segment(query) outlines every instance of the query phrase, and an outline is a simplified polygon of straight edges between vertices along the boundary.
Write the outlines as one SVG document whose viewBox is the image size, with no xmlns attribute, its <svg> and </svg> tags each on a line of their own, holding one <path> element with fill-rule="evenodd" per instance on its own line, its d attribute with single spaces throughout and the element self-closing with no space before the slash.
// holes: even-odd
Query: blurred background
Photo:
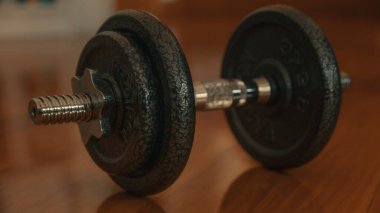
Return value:
<svg viewBox="0 0 380 213">
<path fill-rule="evenodd" d="M 234 212 L 241 210 L 262 212 L 287 210 L 291 212 L 299 210 L 350 212 L 378 212 L 380 208 L 380 195 L 377 189 L 380 178 L 379 136 L 380 90 L 380 1 L 376 0 L 308 0 L 261 1 L 249 0 L 116 0 L 112 1 L 98 0 L 0 0 L 0 212 L 162 212 Z M 228 127 L 222 112 L 201 113 L 197 114 L 197 126 L 193 151 L 189 163 L 180 179 L 167 191 L 148 198 L 137 198 L 126 195 L 101 171 L 92 163 L 83 146 L 75 124 L 41 127 L 32 126 L 27 114 L 27 105 L 30 98 L 35 96 L 71 93 L 71 81 L 81 49 L 107 17 L 121 9 L 142 9 L 153 13 L 169 26 L 178 38 L 186 53 L 193 78 L 198 80 L 218 78 L 224 49 L 230 36 L 241 20 L 248 14 L 259 7 L 278 3 L 285 4 L 298 8 L 314 19 L 328 37 L 334 49 L 341 69 L 350 74 L 354 82 L 352 87 L 343 98 L 341 116 L 336 130 L 328 147 L 316 160 L 304 167 L 280 174 L 264 170 L 240 148 Z"/>
</svg>

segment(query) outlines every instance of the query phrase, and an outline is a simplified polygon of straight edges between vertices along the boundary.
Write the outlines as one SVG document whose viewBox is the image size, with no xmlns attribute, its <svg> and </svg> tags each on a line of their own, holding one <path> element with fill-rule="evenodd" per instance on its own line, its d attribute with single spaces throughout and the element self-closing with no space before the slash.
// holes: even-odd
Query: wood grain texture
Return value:
<svg viewBox="0 0 380 213">
<path fill-rule="evenodd" d="M 92 162 L 81 142 L 76 124 L 40 127 L 33 126 L 26 115 L 28 100 L 35 95 L 70 93 L 70 79 L 74 72 L 78 56 L 87 38 L 47 41 L 0 43 L 0 133 L 2 139 L 0 145 L 0 212 L 380 212 L 380 206 L 380 62 L 380 21 L 374 17 L 360 16 L 342 16 L 334 14 L 311 13 L 312 17 L 325 32 L 334 48 L 341 69 L 351 74 L 353 85 L 343 96 L 340 116 L 337 127 L 327 147 L 314 161 L 300 168 L 278 172 L 264 169 L 239 146 L 227 124 L 223 112 L 198 112 L 194 144 L 190 159 L 182 175 L 168 190 L 150 197 L 134 197 L 126 194 L 103 172 Z M 161 18 L 171 27 L 184 47 L 194 79 L 200 80 L 218 77 L 224 48 L 231 33 L 245 14 L 220 16 L 200 19 L 195 16 L 172 16 L 163 14 Z"/>
</svg>

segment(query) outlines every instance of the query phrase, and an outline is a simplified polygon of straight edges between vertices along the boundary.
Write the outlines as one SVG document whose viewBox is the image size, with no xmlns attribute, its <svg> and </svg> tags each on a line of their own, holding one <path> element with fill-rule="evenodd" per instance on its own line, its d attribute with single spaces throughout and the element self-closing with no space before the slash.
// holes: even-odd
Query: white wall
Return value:
<svg viewBox="0 0 380 213">
<path fill-rule="evenodd" d="M 2 4 L 0 4 L 0 40 L 19 40 L 42 39 L 71 36 L 91 34 L 95 33 L 99 26 L 105 19 L 111 15 L 114 10 L 114 1 L 110 0 L 60 0 L 53 6 L 33 4 L 35 5 L 26 4 L 20 5 L 7 0 Z"/>
</svg>

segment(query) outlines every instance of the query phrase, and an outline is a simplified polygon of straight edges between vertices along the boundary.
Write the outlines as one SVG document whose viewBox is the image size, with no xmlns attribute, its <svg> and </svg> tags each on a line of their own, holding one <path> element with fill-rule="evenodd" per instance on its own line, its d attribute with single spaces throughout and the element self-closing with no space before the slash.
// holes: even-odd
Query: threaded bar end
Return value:
<svg viewBox="0 0 380 213">
<path fill-rule="evenodd" d="M 347 89 L 351 86 L 352 82 L 351 78 L 350 77 L 347 73 L 342 72 L 340 73 L 341 77 L 341 86 L 343 90 Z"/>
<path fill-rule="evenodd" d="M 34 98 L 30 101 L 29 106 L 29 114 L 34 124 L 52 124 L 73 122 L 88 121 L 92 120 L 92 114 L 93 114 L 91 98 L 89 95 L 83 94 L 76 94 L 74 95 L 66 95 L 44 96 Z"/>
</svg>

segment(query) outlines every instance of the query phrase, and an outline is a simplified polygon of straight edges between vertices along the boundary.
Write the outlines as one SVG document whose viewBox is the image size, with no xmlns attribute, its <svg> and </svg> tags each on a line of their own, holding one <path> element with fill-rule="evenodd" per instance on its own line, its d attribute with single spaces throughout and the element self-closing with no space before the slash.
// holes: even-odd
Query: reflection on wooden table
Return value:
<svg viewBox="0 0 380 213">
<path fill-rule="evenodd" d="M 315 12 L 310 14 L 325 32 L 334 48 L 341 69 L 351 74 L 353 86 L 344 94 L 340 116 L 336 130 L 327 147 L 316 159 L 306 166 L 281 172 L 270 171 L 263 168 L 246 154 L 238 144 L 227 124 L 223 112 L 198 113 L 194 147 L 188 164 L 180 178 L 168 190 L 150 197 L 134 197 L 126 194 L 92 162 L 81 142 L 75 123 L 55 126 L 33 126 L 27 116 L 27 103 L 32 96 L 70 93 L 70 83 L 80 51 L 88 38 L 82 38 L 0 43 L 0 133 L 0 212 L 239 212 L 334 212 L 380 212 L 380 193 L 378 188 L 380 181 L 380 121 L 380 71 L 380 21 L 376 18 L 364 16 L 357 17 L 330 15 Z M 162 16 L 175 33 L 184 47 L 194 79 L 201 80 L 218 77 L 224 48 L 231 33 L 245 14 L 231 16 L 227 15 L 207 18 Z"/>
</svg>

